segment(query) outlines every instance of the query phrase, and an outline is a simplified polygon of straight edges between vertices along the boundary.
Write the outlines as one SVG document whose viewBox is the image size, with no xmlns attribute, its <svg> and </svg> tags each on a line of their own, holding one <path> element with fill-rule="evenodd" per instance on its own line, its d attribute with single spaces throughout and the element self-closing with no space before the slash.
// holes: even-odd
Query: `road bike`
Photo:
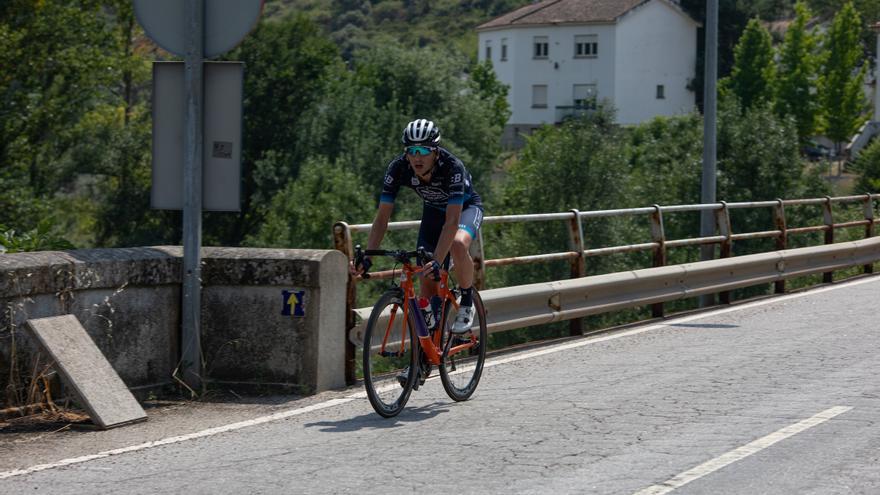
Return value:
<svg viewBox="0 0 880 495">
<path fill-rule="evenodd" d="M 414 280 L 424 271 L 420 265 L 433 260 L 432 254 L 421 248 L 415 251 L 395 250 L 363 250 L 357 245 L 355 252 L 355 264 L 359 267 L 365 256 L 388 256 L 401 265 L 399 279 L 378 299 L 369 317 L 363 337 L 362 362 L 364 384 L 369 401 L 377 413 L 386 418 L 396 416 L 404 407 L 412 391 L 418 389 L 430 375 L 434 366 L 438 367 L 442 385 L 451 399 L 463 402 L 472 396 L 480 380 L 486 356 L 487 330 L 484 306 L 477 291 L 473 289 L 474 322 L 469 333 L 455 334 L 451 332 L 459 306 L 460 289 L 450 287 L 448 271 L 441 269 L 430 275 L 438 282 L 439 316 L 434 314 L 435 323 L 430 329 L 415 293 Z M 362 278 L 369 278 L 369 274 L 363 273 Z M 434 312 L 429 305 L 427 311 Z"/>
</svg>

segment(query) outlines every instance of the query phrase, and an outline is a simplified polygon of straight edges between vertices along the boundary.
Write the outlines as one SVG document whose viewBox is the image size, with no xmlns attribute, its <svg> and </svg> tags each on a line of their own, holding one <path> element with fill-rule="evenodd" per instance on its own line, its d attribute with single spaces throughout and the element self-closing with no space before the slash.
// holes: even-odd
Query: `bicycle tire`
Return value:
<svg viewBox="0 0 880 495">
<path fill-rule="evenodd" d="M 416 377 L 418 345 L 412 319 L 413 315 L 407 312 L 409 321 L 403 322 L 403 306 L 406 300 L 401 290 L 395 289 L 384 293 L 373 307 L 364 334 L 362 354 L 364 387 L 371 405 L 378 414 L 387 418 L 396 416 L 404 407 L 413 389 Z M 384 316 L 386 309 L 395 315 L 395 323 L 391 324 Z M 405 376 L 405 382 L 401 384 L 398 376 Z M 401 333 L 404 329 L 406 333 L 405 339 L 401 340 Z M 393 352 L 400 355 L 388 355 Z M 389 345 L 382 345 L 386 340 Z M 381 354 L 384 347 L 385 355 Z"/>
<path fill-rule="evenodd" d="M 466 401 L 473 395 L 480 380 L 485 361 L 488 336 L 484 306 L 477 290 L 473 289 L 473 300 L 475 311 L 476 326 L 472 328 L 472 338 L 476 339 L 476 347 L 454 354 L 450 353 L 455 347 L 456 336 L 450 332 L 454 318 L 451 311 L 444 311 L 444 321 L 441 322 L 444 334 L 442 340 L 442 357 L 440 367 L 440 375 L 443 386 L 450 398 L 456 401 Z M 447 301 L 447 309 L 452 305 Z"/>
</svg>

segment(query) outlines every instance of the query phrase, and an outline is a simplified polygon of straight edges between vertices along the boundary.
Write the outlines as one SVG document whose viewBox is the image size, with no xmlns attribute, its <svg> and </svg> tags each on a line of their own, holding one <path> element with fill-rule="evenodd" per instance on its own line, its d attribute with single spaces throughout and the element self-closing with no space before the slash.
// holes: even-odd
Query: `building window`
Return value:
<svg viewBox="0 0 880 495">
<path fill-rule="evenodd" d="M 533 85 L 532 98 L 532 108 L 547 108 L 547 85 Z"/>
<path fill-rule="evenodd" d="M 501 43 L 501 55 L 500 60 L 502 61 L 506 61 L 507 59 L 507 40 L 506 38 L 502 38 Z"/>
<path fill-rule="evenodd" d="M 546 36 L 534 36 L 534 59 L 544 59 L 548 58 L 549 50 L 549 38 Z"/>
<path fill-rule="evenodd" d="M 487 40 L 485 46 L 485 60 L 491 61 L 492 59 L 491 40 Z"/>
<path fill-rule="evenodd" d="M 665 89 L 664 85 L 657 85 L 656 88 L 656 98 L 659 99 L 665 99 Z"/>
<path fill-rule="evenodd" d="M 587 109 L 595 109 L 597 100 L 597 86 L 594 84 L 575 84 L 573 87 L 573 102 L 575 107 Z"/>
<path fill-rule="evenodd" d="M 575 47 L 574 56 L 577 58 L 593 58 L 598 56 L 598 35 L 576 35 L 574 49 Z"/>
</svg>

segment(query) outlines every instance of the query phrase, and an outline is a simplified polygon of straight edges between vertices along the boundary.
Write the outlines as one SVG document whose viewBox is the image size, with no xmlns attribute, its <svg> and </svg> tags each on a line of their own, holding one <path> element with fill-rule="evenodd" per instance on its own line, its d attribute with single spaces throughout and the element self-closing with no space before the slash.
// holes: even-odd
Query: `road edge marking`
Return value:
<svg viewBox="0 0 880 495">
<path fill-rule="evenodd" d="M 819 425 L 854 408 L 847 406 L 835 406 L 799 422 L 783 428 L 681 473 L 666 481 L 650 486 L 635 493 L 632 495 L 665 495 L 685 485 L 768 448 L 781 441 Z"/>
<path fill-rule="evenodd" d="M 89 461 L 160 446 L 178 443 L 190 440 L 214 435 L 291 417 L 354 401 L 354 398 L 337 398 L 316 404 L 273 414 L 257 418 L 202 430 L 194 433 L 176 436 L 126 447 L 119 448 L 84 456 L 66 459 L 51 463 L 42 464 L 23 469 L 18 469 L 0 473 L 0 480 L 16 476 L 24 475 L 49 469 L 87 462 Z"/>
</svg>

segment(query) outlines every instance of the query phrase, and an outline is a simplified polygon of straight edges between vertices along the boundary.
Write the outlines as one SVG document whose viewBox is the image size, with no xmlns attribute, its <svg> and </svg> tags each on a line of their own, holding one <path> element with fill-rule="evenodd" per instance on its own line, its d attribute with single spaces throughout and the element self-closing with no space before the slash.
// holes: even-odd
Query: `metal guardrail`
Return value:
<svg viewBox="0 0 880 495">
<path fill-rule="evenodd" d="M 546 324 L 643 305 L 666 302 L 766 283 L 781 281 L 789 278 L 836 270 L 880 261 L 880 236 L 858 241 L 765 253 L 722 259 L 592 276 L 588 277 L 486 290 L 480 293 L 487 313 L 487 326 L 490 333 L 536 325 Z M 349 330 L 348 339 L 354 345 L 360 345 L 367 320 L 373 308 L 361 308 L 354 310 L 361 322 Z"/>
<path fill-rule="evenodd" d="M 570 319 L 572 334 L 581 334 L 583 330 L 581 316 L 651 303 L 653 317 L 664 316 L 663 302 L 719 292 L 721 303 L 730 303 L 729 290 L 774 281 L 777 294 L 784 292 L 786 278 L 813 273 L 823 273 L 823 282 L 832 282 L 833 270 L 862 264 L 864 273 L 872 273 L 873 255 L 880 251 L 880 241 L 864 244 L 842 243 L 827 251 L 814 251 L 834 244 L 837 229 L 863 227 L 865 239 L 874 237 L 877 223 L 874 213 L 874 202 L 880 199 L 880 193 L 854 196 L 750 202 L 663 206 L 582 212 L 577 210 L 559 213 L 484 217 L 484 224 L 561 221 L 569 223 L 569 251 L 485 260 L 482 231 L 472 246 L 475 268 L 475 283 L 480 290 L 485 286 L 485 268 L 565 260 L 571 264 L 571 280 L 481 291 L 487 310 L 487 321 L 492 332 Z M 583 220 L 619 216 L 648 216 L 651 223 L 651 242 L 585 249 Z M 664 214 L 706 211 L 715 212 L 717 236 L 667 240 L 664 228 Z M 650 269 L 586 277 L 585 259 L 589 257 L 638 251 L 653 251 L 653 263 Z M 772 208 L 775 230 L 734 233 L 731 226 L 730 210 Z M 667 249 L 705 244 L 720 245 L 720 260 L 667 266 Z M 823 213 L 823 224 L 790 228 L 786 220 L 786 207 L 820 205 Z M 369 232 L 371 224 L 350 225 L 340 221 L 333 226 L 335 247 L 351 258 L 353 254 L 352 234 Z M 777 252 L 731 258 L 735 241 L 774 237 Z M 348 292 L 349 316 L 348 326 L 356 343 L 358 319 L 369 313 L 369 308 L 354 309 L 356 279 L 350 279 Z M 787 250 L 790 236 L 824 231 L 824 246 Z M 833 205 L 862 202 L 863 219 L 835 223 Z M 553 292 L 557 286 L 575 291 L 576 298 L 593 299 L 585 306 L 571 306 L 562 291 Z M 389 230 L 415 229 L 420 225 L 419 221 L 389 223 Z M 656 281 L 667 289 L 649 297 L 635 296 L 649 291 L 648 281 Z M 354 346 L 350 344 L 346 358 L 353 381 Z M 847 260 L 843 265 L 814 258 L 820 254 Z M 392 271 L 372 273 L 373 279 L 391 278 Z M 804 266 L 797 270 L 775 268 L 779 263 L 788 268 L 795 261 Z M 740 285 L 737 273 L 752 273 Z M 526 312 L 515 318 L 505 308 L 510 304 L 514 312 Z M 679 273 L 703 275 L 680 278 Z M 597 297 L 608 303 L 595 304 Z M 547 308 L 561 308 L 549 314 Z"/>
</svg>

